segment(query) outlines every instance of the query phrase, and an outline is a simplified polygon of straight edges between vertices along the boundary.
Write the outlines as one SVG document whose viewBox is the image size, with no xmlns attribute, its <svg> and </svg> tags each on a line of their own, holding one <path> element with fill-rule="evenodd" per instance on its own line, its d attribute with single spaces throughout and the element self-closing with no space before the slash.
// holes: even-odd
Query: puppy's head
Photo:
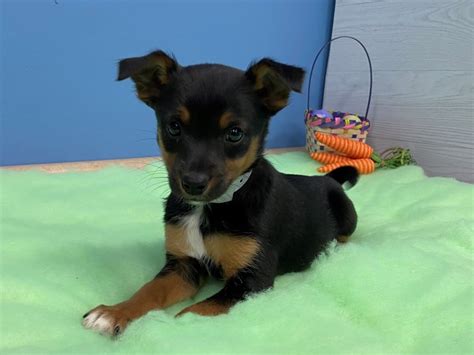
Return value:
<svg viewBox="0 0 474 355">
<path fill-rule="evenodd" d="M 218 64 L 204 64 L 181 67 L 174 58 L 161 51 L 155 51 L 143 57 L 128 58 L 120 61 L 118 80 L 122 80 L 130 77 L 135 82 L 138 98 L 154 110 L 158 121 L 157 138 L 169 175 L 169 180 L 172 191 L 186 200 L 207 202 L 220 197 L 237 177 L 249 170 L 262 152 L 264 139 L 267 131 L 269 118 L 287 105 L 291 91 L 300 91 L 304 77 L 304 71 L 300 68 L 282 64 L 266 58 L 251 64 L 246 72 Z"/>
</svg>

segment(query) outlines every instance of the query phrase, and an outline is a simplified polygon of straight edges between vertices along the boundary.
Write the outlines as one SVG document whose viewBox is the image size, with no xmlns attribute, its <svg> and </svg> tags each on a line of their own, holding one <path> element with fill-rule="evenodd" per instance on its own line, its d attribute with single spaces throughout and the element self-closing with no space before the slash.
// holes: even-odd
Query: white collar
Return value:
<svg viewBox="0 0 474 355">
<path fill-rule="evenodd" d="M 242 188 L 249 179 L 251 175 L 252 171 L 250 171 L 240 176 L 233 181 L 225 192 L 219 197 L 209 202 L 212 203 L 224 203 L 232 201 L 234 195 L 238 190 Z"/>
</svg>

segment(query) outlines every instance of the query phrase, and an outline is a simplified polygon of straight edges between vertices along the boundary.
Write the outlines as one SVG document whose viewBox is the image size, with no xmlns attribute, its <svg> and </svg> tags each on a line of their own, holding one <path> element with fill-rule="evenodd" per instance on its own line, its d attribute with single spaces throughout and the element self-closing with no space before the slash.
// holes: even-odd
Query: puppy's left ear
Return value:
<svg viewBox="0 0 474 355">
<path fill-rule="evenodd" d="M 271 116 L 275 114 L 287 105 L 289 97 L 291 91 L 301 92 L 302 85 L 304 80 L 305 71 L 301 68 L 276 62 L 268 58 L 264 58 L 256 63 L 251 64 L 245 74 L 246 78 L 253 84 L 254 89 Z"/>
</svg>

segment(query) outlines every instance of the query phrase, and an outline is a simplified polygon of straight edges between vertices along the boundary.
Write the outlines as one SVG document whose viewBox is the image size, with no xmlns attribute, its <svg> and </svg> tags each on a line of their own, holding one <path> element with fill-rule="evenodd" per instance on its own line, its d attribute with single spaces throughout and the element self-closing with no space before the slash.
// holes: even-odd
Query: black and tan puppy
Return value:
<svg viewBox="0 0 474 355">
<path fill-rule="evenodd" d="M 263 59 L 253 64 L 245 71 L 221 65 L 207 64 L 182 67 L 171 57 L 159 50 L 146 56 L 122 60 L 119 65 L 119 81 L 130 77 L 135 83 L 138 97 L 155 111 L 158 123 L 157 138 L 168 173 L 171 192 L 166 203 L 165 223 L 166 245 L 166 264 L 156 277 L 145 285 L 128 300 L 112 306 L 98 306 L 84 316 L 83 325 L 114 336 L 124 331 L 128 323 L 152 310 L 162 309 L 195 295 L 206 278 L 212 276 L 225 280 L 225 285 L 221 291 L 209 298 L 184 309 L 178 315 L 190 312 L 202 315 L 217 315 L 225 313 L 235 304 L 250 294 L 271 288 L 277 275 L 307 269 L 320 252 L 334 239 L 347 238 L 355 231 L 357 217 L 352 204 L 343 191 L 341 184 L 347 182 L 354 184 L 357 179 L 357 171 L 350 167 L 338 169 L 328 176 L 314 177 L 280 174 L 261 156 L 270 118 L 287 105 L 291 91 L 300 91 L 304 77 L 303 69 Z"/>
</svg>

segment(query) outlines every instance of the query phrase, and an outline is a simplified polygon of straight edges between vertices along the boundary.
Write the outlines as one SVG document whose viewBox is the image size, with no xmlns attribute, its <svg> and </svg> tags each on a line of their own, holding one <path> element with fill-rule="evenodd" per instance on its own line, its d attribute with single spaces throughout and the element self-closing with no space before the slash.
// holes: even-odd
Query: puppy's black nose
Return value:
<svg viewBox="0 0 474 355">
<path fill-rule="evenodd" d="M 195 173 L 191 174 L 187 174 L 182 177 L 182 186 L 185 192 L 191 195 L 201 195 L 205 190 L 209 181 L 209 177 L 207 175 L 199 173 Z"/>
</svg>

